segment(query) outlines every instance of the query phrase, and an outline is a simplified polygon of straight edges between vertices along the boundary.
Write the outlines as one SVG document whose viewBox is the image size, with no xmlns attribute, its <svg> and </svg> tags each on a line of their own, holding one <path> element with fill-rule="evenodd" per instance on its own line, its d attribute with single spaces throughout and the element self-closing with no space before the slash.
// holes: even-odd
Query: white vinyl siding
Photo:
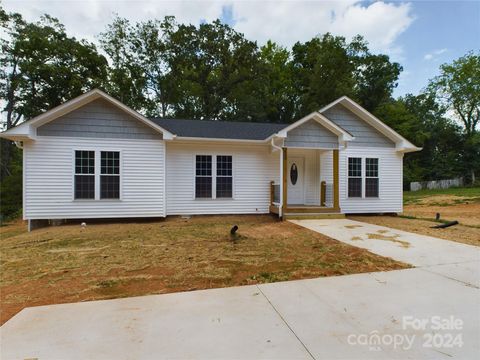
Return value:
<svg viewBox="0 0 480 360">
<path fill-rule="evenodd" d="M 384 135 L 341 104 L 337 104 L 323 113 L 327 118 L 353 135 L 356 138 L 348 144 L 349 147 L 364 148 L 362 147 L 387 148 L 394 148 L 395 144 Z"/>
<path fill-rule="evenodd" d="M 114 218 L 119 217 L 165 217 L 165 181 L 164 167 L 165 148 L 163 140 L 103 139 L 70 138 L 60 137 L 45 137 L 39 136 L 36 141 L 24 145 L 25 166 L 24 203 L 24 218 L 30 219 Z M 75 200 L 73 195 L 74 187 L 74 150 L 96 150 L 100 156 L 100 151 L 121 151 L 120 160 L 121 177 L 120 186 L 121 199 Z M 100 164 L 100 158 L 96 158 L 96 163 Z"/>
<path fill-rule="evenodd" d="M 310 148 L 338 148 L 338 136 L 333 133 L 315 120 L 311 120 L 289 131 L 287 137 L 284 141 L 284 147 Z"/>
<path fill-rule="evenodd" d="M 339 152 L 340 192 L 340 205 L 342 213 L 390 213 L 401 212 L 403 208 L 402 200 L 403 190 L 402 168 L 403 164 L 403 154 L 397 153 L 394 149 L 382 148 L 348 148 Z M 348 157 L 362 157 L 362 166 L 364 169 L 365 158 L 378 158 L 379 197 L 348 198 Z"/>
<path fill-rule="evenodd" d="M 278 151 L 273 153 L 270 146 L 263 146 L 248 144 L 208 144 L 169 142 L 166 146 L 167 161 L 166 165 L 167 183 L 167 215 L 221 214 L 269 213 L 270 200 L 270 181 L 279 182 L 279 168 L 280 160 Z M 232 198 L 202 199 L 195 198 L 195 158 L 197 154 L 202 155 L 212 155 L 212 161 L 216 161 L 215 155 L 232 155 L 232 168 L 233 181 Z"/>
</svg>

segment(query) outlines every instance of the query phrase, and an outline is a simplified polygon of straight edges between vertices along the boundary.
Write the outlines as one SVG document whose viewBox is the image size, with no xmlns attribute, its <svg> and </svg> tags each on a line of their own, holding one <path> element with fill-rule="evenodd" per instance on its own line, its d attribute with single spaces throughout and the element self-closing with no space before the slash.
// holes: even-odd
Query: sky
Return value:
<svg viewBox="0 0 480 360">
<path fill-rule="evenodd" d="M 480 0 L 458 1 L 366 1 L 347 0 L 337 1 L 305 1 L 301 0 L 277 1 L 229 0 L 207 1 L 119 0 L 115 1 L 107 0 L 38 0 L 34 1 L 12 0 L 2 0 L 4 10 L 18 12 L 31 22 L 46 13 L 59 19 L 66 27 L 68 33 L 78 38 L 83 38 L 98 44 L 98 36 L 117 14 L 134 22 L 174 15 L 178 22 L 195 24 L 219 18 L 244 34 L 248 39 L 257 41 L 260 46 L 270 39 L 286 47 L 290 47 L 297 41 L 303 42 L 326 32 L 344 36 L 348 39 L 357 34 L 363 35 L 373 52 L 386 54 L 403 66 L 398 86 L 394 92 L 394 97 L 409 93 L 418 94 L 427 84 L 429 79 L 437 75 L 441 64 L 452 61 L 472 50 L 476 52 L 480 51 Z"/>
</svg>

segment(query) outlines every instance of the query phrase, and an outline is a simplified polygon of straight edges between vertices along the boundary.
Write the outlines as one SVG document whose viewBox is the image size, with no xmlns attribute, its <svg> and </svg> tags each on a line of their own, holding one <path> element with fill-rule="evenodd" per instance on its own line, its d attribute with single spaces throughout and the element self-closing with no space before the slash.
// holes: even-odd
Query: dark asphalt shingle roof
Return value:
<svg viewBox="0 0 480 360">
<path fill-rule="evenodd" d="M 262 140 L 264 140 L 273 134 L 288 126 L 290 124 L 257 123 L 253 122 L 231 122 L 225 121 L 203 120 L 169 119 L 155 119 L 150 119 L 161 127 L 178 136 L 185 137 L 215 138 L 222 139 Z"/>
</svg>

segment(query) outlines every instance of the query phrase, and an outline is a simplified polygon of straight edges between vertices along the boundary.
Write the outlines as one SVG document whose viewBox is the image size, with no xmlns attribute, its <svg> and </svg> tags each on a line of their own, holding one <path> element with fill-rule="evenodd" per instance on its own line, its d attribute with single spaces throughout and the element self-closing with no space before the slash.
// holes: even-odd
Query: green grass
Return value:
<svg viewBox="0 0 480 360">
<path fill-rule="evenodd" d="M 459 188 L 440 189 L 432 190 L 428 190 L 410 191 L 404 192 L 404 204 L 413 204 L 424 198 L 439 195 L 449 195 L 474 199 L 480 199 L 480 187 L 457 187 Z M 462 200 L 457 200 L 456 203 L 462 203 Z"/>
</svg>

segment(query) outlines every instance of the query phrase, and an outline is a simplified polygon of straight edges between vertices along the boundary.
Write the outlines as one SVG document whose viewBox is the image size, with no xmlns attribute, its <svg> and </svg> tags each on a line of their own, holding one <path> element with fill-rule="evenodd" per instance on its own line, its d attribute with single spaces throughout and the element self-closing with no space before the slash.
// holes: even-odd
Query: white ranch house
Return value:
<svg viewBox="0 0 480 360">
<path fill-rule="evenodd" d="M 69 219 L 165 217 L 171 215 L 228 214 L 259 214 L 274 213 L 283 218 L 303 216 L 338 215 L 349 213 L 397 213 L 402 211 L 402 174 L 403 154 L 419 149 L 349 98 L 343 97 L 291 124 L 277 124 L 199 120 L 148 119 L 100 90 L 93 90 L 0 134 L 4 138 L 15 141 L 23 150 L 23 215 L 31 230 L 49 220 Z"/>
</svg>

